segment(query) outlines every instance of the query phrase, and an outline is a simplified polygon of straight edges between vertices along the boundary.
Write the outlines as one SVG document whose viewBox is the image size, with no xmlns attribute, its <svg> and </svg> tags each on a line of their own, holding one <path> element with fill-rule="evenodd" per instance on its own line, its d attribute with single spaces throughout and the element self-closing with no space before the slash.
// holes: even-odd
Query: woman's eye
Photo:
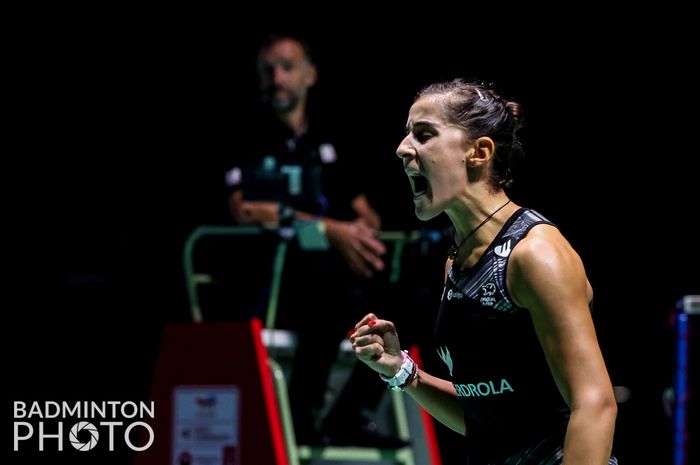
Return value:
<svg viewBox="0 0 700 465">
<path fill-rule="evenodd" d="M 416 139 L 421 142 L 424 142 L 428 140 L 433 135 L 428 132 L 420 132 L 416 134 Z"/>
</svg>

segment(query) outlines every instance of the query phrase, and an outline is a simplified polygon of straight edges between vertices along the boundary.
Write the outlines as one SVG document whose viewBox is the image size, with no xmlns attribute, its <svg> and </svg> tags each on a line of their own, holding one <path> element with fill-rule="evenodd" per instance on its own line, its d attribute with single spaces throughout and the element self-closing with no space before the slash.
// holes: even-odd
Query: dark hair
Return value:
<svg viewBox="0 0 700 465">
<path fill-rule="evenodd" d="M 284 40 L 291 40 L 300 44 L 303 50 L 305 58 L 311 63 L 313 63 L 313 57 L 310 43 L 305 39 L 299 35 L 288 33 L 281 34 L 270 34 L 265 37 L 260 44 L 258 51 L 259 55 L 268 50 L 277 43 Z"/>
<path fill-rule="evenodd" d="M 484 84 L 457 79 L 451 81 L 432 84 L 424 88 L 417 94 L 416 99 L 428 95 L 444 95 L 445 118 L 448 122 L 464 128 L 472 139 L 487 136 L 493 139 L 496 146 L 491 177 L 489 183 L 495 187 L 509 187 L 512 183 L 512 174 L 511 169 L 513 161 L 524 156 L 522 145 L 517 135 L 518 130 L 522 127 L 522 107 L 516 102 L 506 100 Z"/>
</svg>

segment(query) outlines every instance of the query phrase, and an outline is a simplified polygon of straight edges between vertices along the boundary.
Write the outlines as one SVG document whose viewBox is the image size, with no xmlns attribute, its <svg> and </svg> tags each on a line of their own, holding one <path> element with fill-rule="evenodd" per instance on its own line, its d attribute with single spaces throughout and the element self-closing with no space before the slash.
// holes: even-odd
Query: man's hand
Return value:
<svg viewBox="0 0 700 465">
<path fill-rule="evenodd" d="M 355 331 L 349 337 L 357 358 L 366 364 L 375 371 L 387 377 L 393 377 L 400 369 L 403 361 L 398 336 L 394 325 L 391 321 L 378 319 L 373 313 L 368 313 L 355 327 Z"/>
<path fill-rule="evenodd" d="M 386 251 L 385 245 L 375 238 L 376 231 L 367 225 L 365 221 L 359 219 L 352 222 L 326 219 L 325 223 L 327 236 L 331 245 L 338 251 L 348 264 L 355 274 L 371 278 L 373 271 L 380 271 L 384 269 L 384 264 L 381 257 Z"/>
</svg>

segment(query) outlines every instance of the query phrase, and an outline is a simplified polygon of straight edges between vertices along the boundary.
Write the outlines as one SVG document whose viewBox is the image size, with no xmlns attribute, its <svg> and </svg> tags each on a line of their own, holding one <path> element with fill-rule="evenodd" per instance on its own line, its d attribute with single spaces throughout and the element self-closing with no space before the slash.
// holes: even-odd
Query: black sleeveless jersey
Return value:
<svg viewBox="0 0 700 465">
<path fill-rule="evenodd" d="M 447 366 L 465 416 L 467 442 L 475 462 L 498 463 L 548 438 L 563 436 L 568 416 L 568 409 L 556 387 L 537 337 L 528 311 L 515 305 L 508 294 L 506 286 L 506 272 L 511 251 L 534 225 L 552 223 L 533 210 L 521 208 L 512 215 L 473 268 L 459 271 L 453 266 L 449 271 L 443 292 L 436 327 L 436 344 L 439 355 Z"/>
</svg>

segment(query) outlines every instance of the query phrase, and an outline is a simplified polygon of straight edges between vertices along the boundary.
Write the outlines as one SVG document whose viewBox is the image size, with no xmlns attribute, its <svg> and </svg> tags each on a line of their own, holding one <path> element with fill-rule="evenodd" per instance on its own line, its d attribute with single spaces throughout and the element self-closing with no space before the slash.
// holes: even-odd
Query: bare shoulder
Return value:
<svg viewBox="0 0 700 465">
<path fill-rule="evenodd" d="M 511 260 L 513 266 L 525 270 L 532 268 L 547 267 L 556 266 L 560 260 L 572 259 L 580 260 L 579 256 L 565 237 L 560 232 L 556 227 L 547 224 L 535 225 L 512 251 Z"/>
<path fill-rule="evenodd" d="M 585 297 L 589 292 L 589 287 L 583 264 L 578 254 L 555 226 L 543 224 L 534 227 L 517 245 L 511 254 L 507 279 L 509 289 L 514 299 L 518 305 L 529 308 L 533 303 L 549 296 L 553 297 L 558 294 L 581 291 Z"/>
</svg>

